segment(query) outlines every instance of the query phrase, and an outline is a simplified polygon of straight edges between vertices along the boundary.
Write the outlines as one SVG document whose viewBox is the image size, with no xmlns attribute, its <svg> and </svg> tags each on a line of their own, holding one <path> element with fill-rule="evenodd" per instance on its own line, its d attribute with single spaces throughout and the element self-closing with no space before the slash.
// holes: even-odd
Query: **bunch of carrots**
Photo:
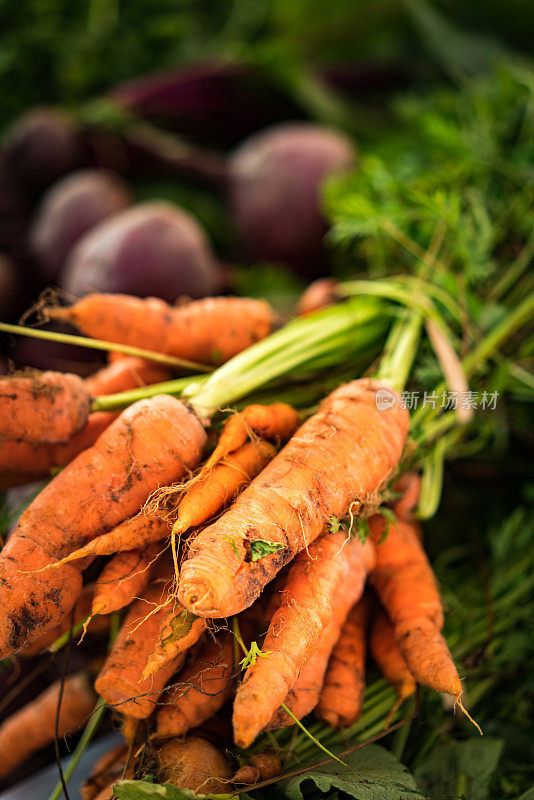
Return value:
<svg viewBox="0 0 534 800">
<path fill-rule="evenodd" d="M 204 376 L 188 380 L 187 400 L 175 396 L 172 365 L 133 355 L 115 354 L 107 366 L 86 380 L 60 373 L 21 373 L 0 379 L 0 485 L 5 488 L 55 474 L 24 512 L 0 553 L 0 657 L 21 659 L 55 646 L 62 637 L 89 636 L 111 629 L 119 613 L 120 627 L 104 660 L 54 686 L 6 720 L 0 728 L 1 778 L 45 743 L 82 727 L 96 704 L 106 703 L 120 721 L 126 743 L 106 755 L 85 789 L 84 800 L 111 798 L 115 781 L 150 772 L 181 787 L 209 793 L 271 779 L 283 770 L 279 756 L 263 747 L 246 754 L 262 733 L 300 722 L 311 711 L 329 727 L 349 727 L 362 713 L 367 651 L 398 695 L 389 718 L 419 684 L 449 695 L 462 708 L 462 681 L 441 632 L 444 616 L 438 588 L 422 544 L 421 529 L 413 514 L 419 498 L 420 477 L 404 468 L 411 416 L 384 371 L 339 385 L 312 411 L 301 412 L 285 402 L 251 403 L 212 420 L 194 391 L 205 398 Z M 70 320 L 85 336 L 205 365 L 229 361 L 270 334 L 274 317 L 267 303 L 241 298 L 215 298 L 172 309 L 161 302 L 114 295 L 90 295 L 70 308 L 50 309 L 50 315 Z M 95 411 L 95 398 L 144 388 L 147 395 L 119 411 Z M 213 732 L 229 715 L 239 758 L 232 762 L 212 745 Z M 422 323 L 414 316 L 395 338 L 411 354 Z M 376 398 L 386 389 L 393 401 L 383 410 Z M 361 536 L 361 519 L 368 519 L 368 536 Z M 39 709 L 41 725 L 32 723 Z"/>
</svg>

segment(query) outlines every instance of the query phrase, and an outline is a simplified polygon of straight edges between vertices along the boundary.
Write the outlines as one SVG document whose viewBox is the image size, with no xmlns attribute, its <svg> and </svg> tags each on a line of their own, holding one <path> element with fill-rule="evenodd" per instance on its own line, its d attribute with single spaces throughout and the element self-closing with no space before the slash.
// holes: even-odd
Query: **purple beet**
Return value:
<svg viewBox="0 0 534 800">
<path fill-rule="evenodd" d="M 86 155 L 79 132 L 67 114 L 54 108 L 42 107 L 30 111 L 18 119 L 7 133 L 4 143 L 5 159 L 10 175 L 23 186 L 28 193 L 33 196 L 39 193 L 66 173 L 85 164 Z"/>
<path fill-rule="evenodd" d="M 348 138 L 332 130 L 312 124 L 293 123 L 272 127 L 251 137 L 235 150 L 230 161 L 230 182 L 229 195 L 240 244 L 246 256 L 256 260 L 270 260 L 286 262 L 294 266 L 306 277 L 312 277 L 319 271 L 324 259 L 322 240 L 326 231 L 326 224 L 320 210 L 320 190 L 323 180 L 332 173 L 347 171 L 355 165 L 356 158 L 355 149 Z"/>
<path fill-rule="evenodd" d="M 207 237 L 195 219 L 182 210 L 162 202 L 151 202 L 131 208 L 100 224 L 82 237 L 69 256 L 60 279 L 60 286 L 76 298 L 93 291 L 126 293 L 141 296 L 154 295 L 172 303 L 181 294 L 197 299 L 212 294 L 217 288 L 217 270 Z"/>
<path fill-rule="evenodd" d="M 30 240 L 33 253 L 42 270 L 47 281 L 55 283 L 67 256 L 77 241 L 88 231 L 104 220 L 125 209 L 131 203 L 131 195 L 127 186 L 121 178 L 113 173 L 94 169 L 74 172 L 63 178 L 51 187 L 43 198 L 30 232 Z"/>
</svg>

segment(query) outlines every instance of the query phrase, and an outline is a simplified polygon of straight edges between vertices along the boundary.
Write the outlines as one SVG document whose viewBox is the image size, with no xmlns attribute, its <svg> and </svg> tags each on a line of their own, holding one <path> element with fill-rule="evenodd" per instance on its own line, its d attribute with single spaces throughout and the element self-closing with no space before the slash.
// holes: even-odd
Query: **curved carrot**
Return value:
<svg viewBox="0 0 534 800">
<path fill-rule="evenodd" d="M 247 748 L 262 729 L 266 726 L 297 680 L 304 665 L 310 658 L 319 644 L 323 633 L 334 615 L 334 602 L 340 583 L 344 585 L 345 602 L 349 602 L 347 609 L 361 596 L 368 569 L 373 564 L 373 548 L 369 541 L 364 546 L 357 540 L 347 540 L 346 535 L 340 532 L 336 534 L 326 534 L 296 558 L 289 571 L 280 606 L 272 617 L 262 649 L 263 655 L 248 670 L 235 698 L 233 716 L 234 740 L 239 747 Z"/>
<path fill-rule="evenodd" d="M 229 417 L 224 426 L 215 449 L 205 464 L 204 469 L 210 469 L 230 453 L 241 447 L 252 435 L 264 439 L 285 442 L 295 431 L 299 424 L 299 416 L 297 411 L 285 403 L 276 403 L 268 406 L 256 404 L 247 406 L 244 410 Z"/>
<path fill-rule="evenodd" d="M 165 668 L 200 639 L 206 628 L 206 618 L 197 617 L 179 604 L 171 603 L 159 617 L 160 623 L 153 649 L 147 656 L 145 667 L 141 678 L 146 679 L 158 671 Z"/>
<path fill-rule="evenodd" d="M 74 324 L 85 334 L 91 337 L 151 350 L 198 362 L 218 364 L 227 360 L 270 333 L 274 315 L 267 303 L 255 299 L 230 297 L 208 298 L 177 307 L 172 307 L 157 298 L 140 299 L 132 296 L 119 294 L 89 294 L 69 308 L 58 308 L 48 309 L 50 318 L 65 319 Z"/>
<path fill-rule="evenodd" d="M 35 480 L 48 477 L 52 469 L 65 466 L 84 450 L 93 445 L 101 434 L 118 415 L 114 412 L 96 412 L 89 415 L 87 422 L 83 429 L 71 437 L 67 442 L 53 444 L 41 442 L 37 443 L 22 441 L 0 441 L 0 489 L 8 488 Z"/>
<path fill-rule="evenodd" d="M 147 718 L 152 713 L 165 686 L 170 678 L 183 665 L 184 653 L 148 679 L 141 678 L 148 657 L 154 646 L 163 617 L 166 613 L 165 603 L 168 597 L 168 590 L 166 584 L 159 582 L 149 586 L 142 598 L 134 602 L 129 609 L 117 638 L 95 683 L 95 689 L 107 702 L 123 714 L 140 719 Z"/>
<path fill-rule="evenodd" d="M 365 682 L 367 604 L 363 597 L 351 610 L 344 623 L 339 638 L 332 651 L 320 697 L 315 714 L 332 727 L 347 727 L 357 720 L 362 713 Z"/>
<path fill-rule="evenodd" d="M 65 442 L 84 427 L 87 421 L 90 405 L 90 395 L 80 377 L 76 375 L 49 371 L 45 372 L 19 373 L 0 378 L 0 395 L 2 412 L 0 416 L 0 440 L 19 440 L 33 442 Z"/>
<path fill-rule="evenodd" d="M 134 600 L 144 589 L 148 583 L 150 578 L 152 562 L 157 556 L 159 548 L 153 546 L 144 552 L 137 550 L 124 551 L 117 554 L 108 562 L 100 574 L 95 584 L 94 597 L 91 609 L 91 616 L 99 614 L 109 614 L 124 607 Z"/>
<path fill-rule="evenodd" d="M 172 373 L 160 365 L 137 357 L 127 356 L 110 363 L 85 379 L 85 385 L 92 397 L 116 393 L 142 386 L 162 382 L 170 379 Z"/>
<path fill-rule="evenodd" d="M 72 550 L 136 513 L 152 492 L 160 485 L 183 479 L 187 470 L 195 467 L 199 462 L 206 439 L 204 429 L 192 411 L 180 401 L 167 395 L 160 395 L 148 400 L 142 400 L 126 409 L 104 432 L 93 446 L 83 452 L 48 484 L 23 514 L 0 555 L 0 606 L 4 610 L 0 620 L 0 658 L 16 651 L 47 626 L 60 620 L 73 606 L 81 590 L 81 573 L 68 564 L 48 569 Z"/>
<path fill-rule="evenodd" d="M 395 631 L 386 615 L 382 610 L 377 608 L 374 613 L 370 631 L 370 649 L 374 660 L 387 681 L 393 686 L 397 694 L 398 700 L 396 706 L 406 698 L 415 693 L 416 683 L 400 650 L 395 638 Z"/>
<path fill-rule="evenodd" d="M 232 778 L 232 783 L 251 785 L 261 781 L 268 780 L 279 775 L 282 771 L 282 764 L 279 757 L 273 752 L 266 751 L 251 756 L 246 765 L 239 768 Z"/>
<path fill-rule="evenodd" d="M 376 393 L 381 386 L 379 382 L 363 379 L 340 387 L 322 403 L 317 413 L 304 423 L 284 448 L 239 497 L 227 512 L 192 541 L 188 558 L 182 566 L 178 597 L 193 613 L 213 617 L 223 617 L 238 613 L 251 604 L 282 567 L 321 534 L 331 517 L 342 518 L 351 511 L 355 517 L 370 503 L 376 502 L 380 489 L 396 466 L 401 455 L 409 423 L 409 413 L 397 403 L 383 412 L 376 408 Z M 250 544 L 258 539 L 280 546 L 277 551 L 256 561 L 250 559 Z"/>
<path fill-rule="evenodd" d="M 55 567 L 88 557 L 112 555 L 116 553 L 144 547 L 167 537 L 170 532 L 169 524 L 161 518 L 150 516 L 140 513 L 117 526 L 107 533 L 101 535 L 71 553 L 56 563 Z"/>
<path fill-rule="evenodd" d="M 0 779 L 6 776 L 17 766 L 42 747 L 54 741 L 57 709 L 60 697 L 61 682 L 57 681 L 47 688 L 40 696 L 26 704 L 0 725 Z M 85 676 L 80 673 L 69 675 L 65 680 L 59 718 L 58 735 L 61 737 L 85 723 L 94 706 L 96 698 Z"/>
<path fill-rule="evenodd" d="M 158 711 L 156 735 L 160 738 L 185 735 L 191 728 L 197 727 L 210 718 L 222 707 L 233 691 L 234 666 L 233 647 L 234 642 L 232 634 L 228 631 L 224 631 L 214 639 L 210 639 L 203 645 L 198 654 L 178 675 L 173 682 L 177 684 L 165 694 L 161 701 L 161 707 Z"/>
</svg>

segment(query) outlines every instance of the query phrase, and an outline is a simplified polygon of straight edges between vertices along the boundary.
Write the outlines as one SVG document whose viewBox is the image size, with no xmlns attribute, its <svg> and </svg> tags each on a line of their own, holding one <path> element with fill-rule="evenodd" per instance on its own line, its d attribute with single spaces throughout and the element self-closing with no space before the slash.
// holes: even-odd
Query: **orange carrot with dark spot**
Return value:
<svg viewBox="0 0 534 800">
<path fill-rule="evenodd" d="M 152 492 L 161 485 L 184 479 L 187 470 L 195 467 L 200 460 L 206 437 L 203 427 L 191 410 L 177 399 L 166 395 L 160 395 L 148 400 L 142 400 L 126 409 L 104 432 L 93 446 L 83 452 L 48 484 L 22 515 L 18 525 L 0 554 L 0 606 L 4 610 L 0 619 L 0 657 L 6 657 L 40 634 L 47 626 L 58 623 L 74 604 L 81 591 L 81 572 L 70 565 L 50 567 L 70 552 L 136 513 Z"/>
<path fill-rule="evenodd" d="M 231 297 L 207 298 L 173 308 L 158 298 L 143 299 L 123 294 L 89 294 L 69 308 L 59 308 L 47 309 L 51 318 L 68 320 L 89 337 L 146 349 L 198 362 L 218 364 L 227 360 L 270 333 L 274 316 L 267 303 L 255 299 Z"/>
<path fill-rule="evenodd" d="M 174 686 L 162 697 L 161 706 L 157 713 L 157 724 L 156 735 L 160 738 L 185 735 L 190 729 L 197 727 L 210 718 L 222 707 L 233 691 L 234 678 L 236 673 L 233 661 L 233 635 L 228 631 L 223 631 L 215 639 L 209 638 L 194 658 L 173 680 Z"/>
<path fill-rule="evenodd" d="M 180 654 L 185 652 L 200 639 L 206 628 L 206 619 L 202 617 L 197 617 L 178 603 L 171 602 L 160 616 L 160 625 L 152 651 L 148 654 L 145 667 L 141 678 L 146 679 L 158 671 L 165 668 L 177 658 Z"/>
<path fill-rule="evenodd" d="M 10 376 L 0 378 L 0 395 L 2 411 L 0 418 L 0 440 L 20 440 L 30 442 L 64 442 L 77 433 L 86 425 L 90 406 L 90 395 L 80 377 L 76 375 L 49 371 L 40 373 L 36 371 L 30 374 L 16 373 Z"/>
<path fill-rule="evenodd" d="M 347 540 L 346 535 L 340 532 L 336 534 L 326 534 L 296 558 L 289 571 L 280 606 L 272 617 L 262 649 L 263 654 L 247 671 L 243 682 L 237 691 L 233 715 L 234 739 L 239 747 L 247 748 L 269 721 L 297 680 L 304 665 L 310 659 L 335 612 L 334 603 L 340 584 L 343 584 L 347 605 L 345 614 L 362 593 L 368 569 L 373 563 L 373 548 L 369 542 L 363 545 L 355 539 Z"/>
<path fill-rule="evenodd" d="M 340 636 L 333 649 L 328 666 L 319 702 L 315 713 L 329 725 L 337 728 L 346 727 L 354 723 L 362 714 L 365 685 L 366 636 L 367 618 L 367 600 L 363 597 L 351 610 L 341 629 Z"/>
<path fill-rule="evenodd" d="M 244 445 L 247 440 L 255 436 L 264 439 L 281 442 L 287 441 L 299 426 L 299 416 L 297 411 L 285 403 L 276 403 L 271 405 L 263 405 L 255 404 L 247 406 L 243 411 L 231 415 L 226 422 L 219 438 L 216 448 L 207 461 L 203 469 L 207 470 L 213 467 L 226 456 Z"/>
<path fill-rule="evenodd" d="M 409 424 L 409 413 L 397 403 L 386 411 L 378 411 L 375 396 L 381 383 L 363 378 L 341 387 L 324 400 L 317 413 L 304 423 L 284 448 L 243 492 L 227 512 L 214 523 L 205 529 L 191 542 L 188 558 L 182 565 L 178 597 L 193 613 L 213 617 L 226 617 L 239 612 L 253 603 L 267 583 L 272 580 L 281 568 L 322 533 L 331 516 L 342 518 L 350 511 L 356 516 L 377 500 L 381 488 L 396 467 L 402 451 Z M 250 560 L 250 541 L 262 540 L 282 546 L 277 551 L 256 561 Z"/>
<path fill-rule="evenodd" d="M 155 645 L 158 632 L 166 612 L 165 604 L 168 598 L 168 585 L 164 580 L 149 586 L 142 598 L 134 602 L 129 609 L 117 638 L 95 683 L 95 689 L 108 703 L 122 713 L 138 719 L 146 719 L 155 708 L 162 692 L 171 677 L 183 664 L 184 654 L 180 654 L 176 659 L 147 679 L 141 677 L 148 657 Z"/>
</svg>

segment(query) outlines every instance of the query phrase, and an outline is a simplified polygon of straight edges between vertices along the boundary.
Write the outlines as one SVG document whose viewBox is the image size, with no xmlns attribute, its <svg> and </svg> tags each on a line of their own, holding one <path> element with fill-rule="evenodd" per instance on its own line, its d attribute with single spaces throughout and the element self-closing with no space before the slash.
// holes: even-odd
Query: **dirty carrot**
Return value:
<svg viewBox="0 0 534 800">
<path fill-rule="evenodd" d="M 243 445 L 250 438 L 255 436 L 264 439 L 282 442 L 286 442 L 299 426 L 299 416 L 296 410 L 284 403 L 275 403 L 271 405 L 252 404 L 248 406 L 240 412 L 232 414 L 226 422 L 219 438 L 216 448 L 205 464 L 204 469 L 210 469 L 223 458 Z"/>
<path fill-rule="evenodd" d="M 6 776 L 17 766 L 42 747 L 54 741 L 55 733 L 57 708 L 60 696 L 61 682 L 56 681 L 34 700 L 27 703 L 3 722 L 0 728 L 0 779 Z M 63 736 L 84 724 L 93 709 L 96 698 L 85 675 L 76 672 L 65 679 L 60 711 L 58 734 Z"/>
<path fill-rule="evenodd" d="M 188 610 L 183 608 L 181 604 L 170 601 L 166 608 L 159 617 L 160 625 L 152 651 L 148 654 L 145 667 L 142 674 L 144 680 L 174 661 L 180 654 L 186 651 L 199 640 L 206 628 L 206 619 L 202 617 L 197 617 Z"/>
<path fill-rule="evenodd" d="M 48 569 L 74 549 L 117 525 L 136 512 L 159 485 L 184 479 L 187 469 L 192 469 L 199 463 L 206 440 L 204 429 L 194 414 L 185 404 L 170 396 L 161 395 L 148 400 L 142 400 L 127 409 L 107 428 L 94 445 L 80 454 L 54 478 L 28 507 L 0 554 L 0 606 L 4 609 L 0 621 L 0 657 L 5 657 L 23 646 L 49 625 L 58 623 L 74 604 L 81 591 L 81 572 L 70 564 Z"/>
<path fill-rule="evenodd" d="M 267 583 L 272 580 L 281 568 L 322 533 L 326 522 L 333 517 L 339 519 L 351 512 L 355 517 L 378 501 L 380 489 L 396 467 L 401 455 L 409 424 L 409 413 L 402 408 L 395 393 L 385 390 L 398 401 L 385 410 L 377 410 L 377 393 L 384 385 L 369 379 L 361 379 L 340 387 L 324 400 L 317 413 L 305 422 L 283 449 L 239 497 L 225 514 L 201 532 L 191 543 L 187 559 L 182 565 L 178 599 L 194 613 L 211 617 L 223 617 L 235 614 L 252 604 Z M 275 545 L 269 555 L 253 562 L 250 555 L 251 543 L 259 539 Z"/>
<path fill-rule="evenodd" d="M 51 469 L 65 467 L 81 452 L 94 444 L 100 435 L 110 424 L 116 418 L 117 414 L 110 412 L 96 412 L 89 415 L 87 422 L 83 429 L 74 435 L 66 442 L 53 444 L 43 442 L 35 443 L 23 441 L 0 441 L 0 490 L 50 476 Z"/>
<path fill-rule="evenodd" d="M 173 679 L 174 686 L 161 698 L 161 707 L 157 713 L 157 723 L 156 734 L 158 738 L 167 738 L 173 736 L 183 736 L 192 728 L 196 727 L 212 717 L 222 707 L 233 691 L 233 680 L 235 673 L 233 658 L 233 635 L 228 631 L 222 631 L 215 639 L 209 638 L 192 661 Z"/>
<path fill-rule="evenodd" d="M 104 614 L 109 614 L 124 607 L 134 600 L 144 589 L 149 582 L 153 560 L 157 557 L 160 548 L 156 544 L 144 551 L 134 550 L 119 552 L 104 567 L 95 584 L 94 597 L 91 609 L 91 615 Z"/>
<path fill-rule="evenodd" d="M 154 647 L 162 619 L 166 613 L 165 603 L 168 596 L 168 589 L 164 581 L 150 585 L 141 598 L 131 605 L 125 618 L 118 636 L 95 683 L 95 689 L 107 703 L 122 713 L 138 719 L 145 719 L 152 713 L 165 686 L 171 677 L 183 664 L 184 654 L 180 655 L 148 679 L 142 680 L 142 675 L 147 659 Z"/>
<path fill-rule="evenodd" d="M 191 302 L 183 306 L 173 307 L 156 298 L 140 299 L 129 295 L 113 294 L 89 294 L 69 308 L 48 308 L 48 315 L 54 319 L 67 320 L 88 336 L 121 344 L 145 348 L 158 352 L 204 363 L 218 364 L 227 360 L 269 334 L 273 321 L 273 314 L 267 303 L 255 299 L 231 297 L 209 298 Z"/>
<path fill-rule="evenodd" d="M 90 395 L 80 377 L 76 375 L 49 371 L 45 372 L 33 371 L 29 373 L 16 373 L 10 376 L 0 378 L 0 395 L 2 412 L 0 416 L 0 440 L 20 440 L 30 442 L 64 442 L 83 428 L 87 422 L 90 406 Z"/>
<path fill-rule="evenodd" d="M 339 639 L 334 647 L 328 666 L 319 702 L 316 709 L 316 714 L 333 728 L 347 727 L 356 721 L 362 713 L 365 684 L 365 677 L 367 610 L 366 598 L 364 597 L 352 608 L 342 627 Z"/>
<path fill-rule="evenodd" d="M 273 615 L 262 648 L 262 656 L 248 668 L 243 682 L 237 691 L 233 714 L 234 740 L 239 747 L 248 747 L 269 721 L 295 683 L 305 663 L 309 660 L 320 641 L 323 633 L 334 615 L 334 602 L 339 586 L 343 583 L 346 596 L 352 600 L 346 611 L 361 595 L 369 567 L 373 564 L 373 548 L 369 541 L 364 545 L 354 539 L 347 540 L 346 534 L 339 532 L 335 534 L 325 534 L 297 557 L 290 568 L 279 607 Z"/>
</svg>

